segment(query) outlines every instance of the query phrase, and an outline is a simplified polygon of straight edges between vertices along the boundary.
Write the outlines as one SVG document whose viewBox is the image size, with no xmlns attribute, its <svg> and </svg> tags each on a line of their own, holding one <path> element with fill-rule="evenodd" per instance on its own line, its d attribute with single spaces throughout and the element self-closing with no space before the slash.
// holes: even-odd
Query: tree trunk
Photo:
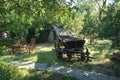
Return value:
<svg viewBox="0 0 120 80">
<path fill-rule="evenodd" d="M 96 0 L 95 0 L 98 5 L 99 9 L 99 17 L 98 17 L 100 25 L 102 24 L 102 18 L 103 10 L 106 6 L 106 4 L 107 0 L 103 0 L 102 5 L 100 5 L 100 3 Z"/>
<path fill-rule="evenodd" d="M 93 41 L 93 37 L 91 29 L 90 31 L 90 43 L 91 45 Z"/>
</svg>

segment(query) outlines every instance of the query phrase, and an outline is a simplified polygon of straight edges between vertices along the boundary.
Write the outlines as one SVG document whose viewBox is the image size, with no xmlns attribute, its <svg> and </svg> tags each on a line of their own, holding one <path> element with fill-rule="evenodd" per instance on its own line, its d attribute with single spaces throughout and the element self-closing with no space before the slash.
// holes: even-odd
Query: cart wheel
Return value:
<svg viewBox="0 0 120 80">
<path fill-rule="evenodd" d="M 81 54 L 81 60 L 84 61 L 85 59 L 85 53 L 83 51 Z"/>
<path fill-rule="evenodd" d="M 57 46 L 57 41 L 55 39 L 54 43 L 54 47 L 56 50 Z"/>
<path fill-rule="evenodd" d="M 62 57 L 62 53 L 60 51 L 60 46 L 58 41 L 56 40 L 55 39 L 54 45 L 56 52 L 56 57 L 59 59 L 63 58 Z"/>
<path fill-rule="evenodd" d="M 68 53 L 67 52 L 68 61 L 72 58 L 72 54 Z"/>
<path fill-rule="evenodd" d="M 55 50 L 59 50 L 60 49 L 60 45 L 58 41 L 56 39 L 54 43 Z"/>
<path fill-rule="evenodd" d="M 89 54 L 91 53 L 87 52 L 86 51 L 86 56 L 88 62 L 89 60 Z"/>
<path fill-rule="evenodd" d="M 63 58 L 62 57 L 62 53 L 58 52 L 56 52 L 56 57 L 59 59 Z"/>
<path fill-rule="evenodd" d="M 89 61 L 89 57 L 90 53 L 86 45 L 86 54 L 85 52 L 86 56 L 88 62 Z"/>
</svg>

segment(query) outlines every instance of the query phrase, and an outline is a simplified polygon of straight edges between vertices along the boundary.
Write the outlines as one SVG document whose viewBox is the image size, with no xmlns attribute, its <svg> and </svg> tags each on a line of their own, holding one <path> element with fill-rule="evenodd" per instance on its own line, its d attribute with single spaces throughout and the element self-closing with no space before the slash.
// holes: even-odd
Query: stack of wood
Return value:
<svg viewBox="0 0 120 80">
<path fill-rule="evenodd" d="M 114 52 L 112 58 L 118 60 L 120 60 L 120 52 Z"/>
</svg>

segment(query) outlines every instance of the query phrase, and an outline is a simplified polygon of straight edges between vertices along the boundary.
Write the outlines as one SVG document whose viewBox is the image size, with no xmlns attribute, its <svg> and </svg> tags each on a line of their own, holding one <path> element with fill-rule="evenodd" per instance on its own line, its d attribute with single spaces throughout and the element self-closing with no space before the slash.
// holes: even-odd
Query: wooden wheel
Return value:
<svg viewBox="0 0 120 80">
<path fill-rule="evenodd" d="M 59 50 L 60 48 L 59 42 L 56 40 L 55 39 L 54 44 L 55 50 Z"/>
<path fill-rule="evenodd" d="M 88 62 L 89 60 L 89 53 L 86 53 L 86 56 Z"/>
<path fill-rule="evenodd" d="M 58 52 L 56 52 L 56 57 L 59 59 L 63 58 L 62 57 L 62 53 Z"/>
<path fill-rule="evenodd" d="M 87 47 L 86 48 L 86 53 L 87 61 L 89 61 L 89 57 L 90 53 Z"/>
<path fill-rule="evenodd" d="M 84 62 L 85 58 L 85 53 L 83 51 L 81 54 L 81 60 L 83 60 Z"/>
<path fill-rule="evenodd" d="M 60 51 L 60 46 L 57 40 L 55 40 L 54 45 L 56 53 L 55 51 L 56 55 L 56 56 L 59 60 L 60 59 L 62 58 L 62 53 Z"/>
<path fill-rule="evenodd" d="M 57 46 L 57 43 L 55 39 L 54 43 L 54 47 L 56 50 Z"/>
<path fill-rule="evenodd" d="M 67 54 L 68 59 L 69 61 L 72 57 L 72 54 L 68 53 Z"/>
</svg>

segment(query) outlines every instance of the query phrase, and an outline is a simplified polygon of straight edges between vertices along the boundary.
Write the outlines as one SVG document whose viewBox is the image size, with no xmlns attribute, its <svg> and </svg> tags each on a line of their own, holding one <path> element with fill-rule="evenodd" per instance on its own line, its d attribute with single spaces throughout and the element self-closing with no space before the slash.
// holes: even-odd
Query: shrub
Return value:
<svg viewBox="0 0 120 80">
<path fill-rule="evenodd" d="M 22 76 L 18 68 L 19 67 L 17 67 L 5 62 L 1 62 L 0 60 L 0 80 L 20 80 L 21 76 Z"/>
</svg>

